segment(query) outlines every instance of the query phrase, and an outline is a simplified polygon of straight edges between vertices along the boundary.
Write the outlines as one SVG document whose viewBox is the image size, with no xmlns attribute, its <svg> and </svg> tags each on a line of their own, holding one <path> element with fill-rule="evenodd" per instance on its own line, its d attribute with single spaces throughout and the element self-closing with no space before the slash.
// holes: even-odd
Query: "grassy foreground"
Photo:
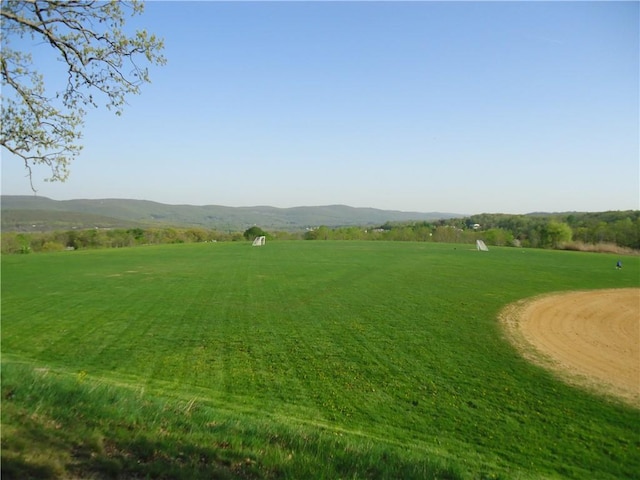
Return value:
<svg viewBox="0 0 640 480">
<path fill-rule="evenodd" d="M 254 248 L 244 244 L 199 244 L 2 257 L 2 478 L 423 478 L 633 478 L 640 470 L 639 411 L 566 385 L 547 372 L 524 361 L 505 339 L 495 318 L 502 307 L 512 301 L 550 291 L 640 286 L 640 258 L 625 257 L 623 271 L 615 270 L 616 256 L 583 253 L 495 248 L 486 254 L 470 250 L 468 246 L 418 243 L 324 242 L 290 241 Z"/>
</svg>

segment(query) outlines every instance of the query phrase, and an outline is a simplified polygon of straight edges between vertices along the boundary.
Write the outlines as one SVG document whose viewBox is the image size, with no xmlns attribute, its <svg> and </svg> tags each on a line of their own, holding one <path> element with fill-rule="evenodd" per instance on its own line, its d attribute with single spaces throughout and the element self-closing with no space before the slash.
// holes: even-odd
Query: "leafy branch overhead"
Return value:
<svg viewBox="0 0 640 480">
<path fill-rule="evenodd" d="M 148 65 L 164 65 L 167 61 L 162 54 L 163 40 L 143 30 L 128 33 L 125 27 L 126 17 L 141 14 L 144 8 L 142 1 L 76 1 L 2 0 L 0 12 L 3 47 L 0 56 L 3 89 L 1 119 L 0 142 L 3 147 L 23 160 L 33 190 L 32 167 L 43 164 L 50 169 L 50 181 L 63 181 L 68 178 L 70 161 L 81 152 L 81 131 L 86 107 L 103 105 L 120 115 L 129 95 L 139 94 L 141 85 L 150 82 Z M 52 89 L 44 75 L 37 70 L 30 52 L 24 50 L 30 38 L 33 46 L 50 46 L 63 67 L 64 78 L 55 80 L 61 87 Z M 13 43 L 19 43 L 22 48 L 14 48 Z"/>
</svg>

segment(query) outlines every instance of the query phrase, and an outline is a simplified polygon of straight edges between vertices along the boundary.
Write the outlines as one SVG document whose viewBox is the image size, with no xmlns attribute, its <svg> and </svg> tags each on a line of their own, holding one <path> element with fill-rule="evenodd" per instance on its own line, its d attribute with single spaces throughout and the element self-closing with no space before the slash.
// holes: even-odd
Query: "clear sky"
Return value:
<svg viewBox="0 0 640 480">
<path fill-rule="evenodd" d="M 46 170 L 35 172 L 37 194 L 59 200 L 77 198 L 135 198 L 174 204 L 245 206 L 268 205 L 279 207 L 338 204 L 410 211 L 438 211 L 454 213 L 623 210 L 640 208 L 639 73 L 639 2 L 147 2 L 145 12 L 134 24 L 165 38 L 167 66 L 151 69 L 152 84 L 143 86 L 142 94 L 131 98 L 121 118 L 103 109 L 90 111 L 84 129 L 84 150 L 71 166 L 71 178 L 65 183 L 42 183 Z M 32 194 L 22 165 L 2 151 L 2 194 Z M 45 75 L 49 63 L 41 61 Z"/>
</svg>

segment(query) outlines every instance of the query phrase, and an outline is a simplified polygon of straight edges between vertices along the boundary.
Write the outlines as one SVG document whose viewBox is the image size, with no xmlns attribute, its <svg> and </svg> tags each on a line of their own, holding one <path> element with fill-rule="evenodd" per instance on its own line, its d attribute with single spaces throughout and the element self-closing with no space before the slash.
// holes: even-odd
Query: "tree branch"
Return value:
<svg viewBox="0 0 640 480">
<path fill-rule="evenodd" d="M 114 107 L 119 114 L 128 94 L 139 94 L 141 84 L 149 82 L 147 69 L 139 66 L 135 59 L 142 55 L 149 64 L 163 65 L 167 61 L 162 55 L 163 41 L 145 32 L 137 32 L 129 37 L 121 31 L 125 23 L 124 7 L 128 7 L 132 16 L 143 11 L 143 4 L 135 0 L 129 3 L 115 0 L 93 1 L 1 0 L 0 14 L 4 44 L 0 54 L 2 84 L 8 88 L 3 91 L 1 135 L 0 145 L 24 161 L 32 187 L 32 168 L 39 163 L 50 167 L 52 177 L 48 180 L 63 181 L 68 177 L 68 162 L 82 150 L 76 143 L 80 138 L 79 128 L 85 113 L 83 106 L 88 104 L 98 107 L 93 90 L 105 95 L 107 108 Z M 39 39 L 54 49 L 67 71 L 66 88 L 47 98 L 44 79 L 34 67 L 29 54 L 11 50 L 9 46 L 12 36 L 19 37 L 29 36 L 35 40 Z M 125 60 L 131 63 L 132 69 L 129 73 L 125 72 Z"/>
</svg>

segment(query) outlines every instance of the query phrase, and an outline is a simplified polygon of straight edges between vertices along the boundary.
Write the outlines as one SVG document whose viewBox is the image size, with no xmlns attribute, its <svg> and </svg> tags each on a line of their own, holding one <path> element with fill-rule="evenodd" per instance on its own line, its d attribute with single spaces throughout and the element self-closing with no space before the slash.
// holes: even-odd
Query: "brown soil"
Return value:
<svg viewBox="0 0 640 480">
<path fill-rule="evenodd" d="M 518 302 L 505 308 L 501 316 L 509 338 L 520 350 L 527 359 L 551 369 L 560 375 L 565 381 L 603 393 L 613 395 L 634 406 L 640 407 L 640 289 L 614 289 L 606 290 L 576 292 L 544 296 Z"/>
</svg>

